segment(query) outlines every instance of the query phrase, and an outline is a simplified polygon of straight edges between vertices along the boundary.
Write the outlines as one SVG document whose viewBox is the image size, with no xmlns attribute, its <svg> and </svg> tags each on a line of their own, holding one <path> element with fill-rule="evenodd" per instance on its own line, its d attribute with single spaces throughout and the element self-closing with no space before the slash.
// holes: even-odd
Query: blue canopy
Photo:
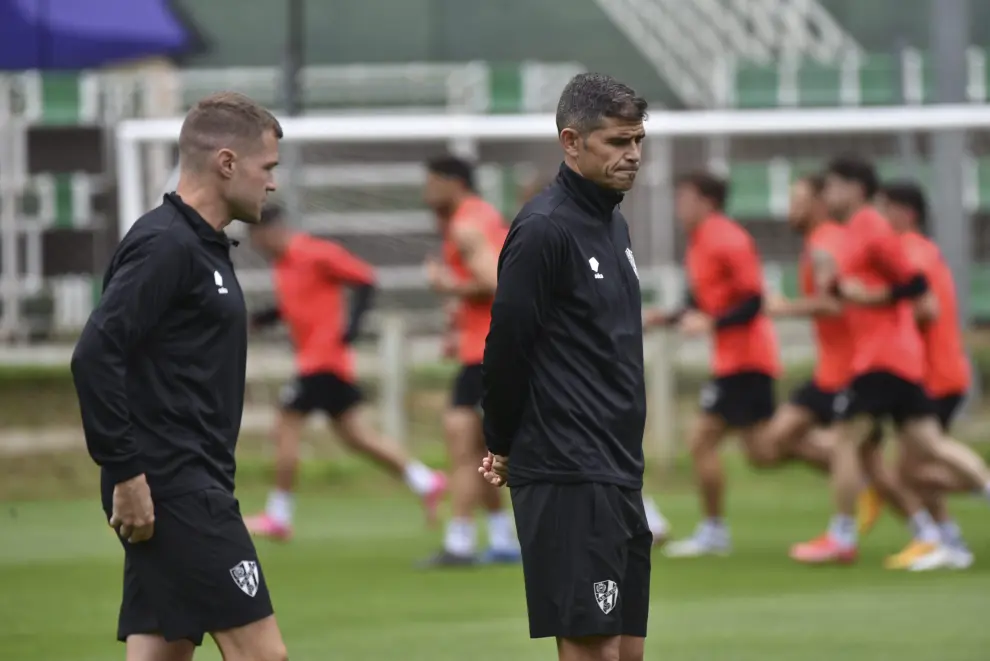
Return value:
<svg viewBox="0 0 990 661">
<path fill-rule="evenodd" d="M 0 70 L 72 70 L 98 67 L 102 65 L 144 57 L 180 54 L 192 45 L 193 37 L 168 6 L 168 0 L 0 0 Z"/>
</svg>

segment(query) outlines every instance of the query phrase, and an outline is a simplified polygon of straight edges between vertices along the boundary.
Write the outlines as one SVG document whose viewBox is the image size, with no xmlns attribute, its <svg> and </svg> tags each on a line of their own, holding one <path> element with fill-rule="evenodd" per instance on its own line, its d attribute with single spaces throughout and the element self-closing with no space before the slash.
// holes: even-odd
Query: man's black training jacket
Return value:
<svg viewBox="0 0 990 661">
<path fill-rule="evenodd" d="M 484 396 L 482 402 L 486 443 L 492 453 L 509 456 L 509 486 L 538 482 L 602 482 L 640 490 L 644 467 L 642 447 L 646 413 L 640 285 L 626 221 L 617 207 L 623 195 L 601 188 L 563 165 L 555 181 L 521 210 L 510 229 L 499 259 L 498 280 L 483 365 Z"/>
<path fill-rule="evenodd" d="M 140 218 L 119 244 L 104 277 L 102 298 L 87 322 L 72 357 L 72 372 L 79 400 L 88 451 L 102 470 L 104 508 L 108 508 L 114 484 L 146 473 L 154 497 L 160 499 L 214 486 L 233 492 L 235 466 L 234 453 L 242 416 L 246 366 L 247 318 L 244 299 L 229 256 L 232 242 L 174 194 L 169 194 L 162 205 Z"/>
</svg>

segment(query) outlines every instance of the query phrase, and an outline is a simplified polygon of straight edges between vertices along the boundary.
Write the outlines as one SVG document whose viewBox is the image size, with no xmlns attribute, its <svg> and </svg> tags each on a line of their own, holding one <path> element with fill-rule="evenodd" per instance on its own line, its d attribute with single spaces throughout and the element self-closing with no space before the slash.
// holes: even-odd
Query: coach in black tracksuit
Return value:
<svg viewBox="0 0 990 661">
<path fill-rule="evenodd" d="M 486 443 L 493 454 L 508 457 L 508 478 L 522 551 L 531 636 L 569 639 L 624 636 L 645 637 L 649 599 L 651 537 L 642 503 L 644 461 L 642 445 L 646 414 L 640 288 L 628 227 L 618 206 L 638 167 L 642 120 L 632 116 L 604 122 L 605 142 L 614 145 L 631 139 L 627 185 L 617 190 L 585 179 L 565 160 L 555 181 L 521 210 L 510 230 L 499 260 L 499 277 L 484 359 L 484 418 Z M 609 78 L 599 76 L 572 81 L 564 95 L 582 95 L 571 86 L 611 85 L 632 92 Z"/>
</svg>

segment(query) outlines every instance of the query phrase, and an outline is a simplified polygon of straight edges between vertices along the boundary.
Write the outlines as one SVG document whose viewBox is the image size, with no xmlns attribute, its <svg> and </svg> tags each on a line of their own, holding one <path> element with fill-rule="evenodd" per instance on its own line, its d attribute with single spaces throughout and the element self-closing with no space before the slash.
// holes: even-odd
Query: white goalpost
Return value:
<svg viewBox="0 0 990 661">
<path fill-rule="evenodd" d="M 990 168 L 984 173 L 982 156 L 990 153 L 990 107 L 976 104 L 889 108 L 787 109 L 756 111 L 652 112 L 648 120 L 644 170 L 623 208 L 630 220 L 644 290 L 660 305 L 676 306 L 682 288 L 678 265 L 679 236 L 673 217 L 673 176 L 678 171 L 703 167 L 726 169 L 734 190 L 753 199 L 748 213 L 776 236 L 767 221 L 785 217 L 787 189 L 795 174 L 810 163 L 819 164 L 838 152 L 855 151 L 889 164 L 914 164 L 897 171 L 925 178 L 936 202 L 969 214 L 982 205 L 984 184 L 990 189 Z M 304 194 L 308 228 L 330 235 L 345 234 L 374 254 L 382 253 L 380 267 L 386 288 L 407 293 L 424 289 L 418 266 L 431 245 L 429 220 L 418 205 L 418 186 L 423 177 L 422 160 L 446 150 L 473 156 L 485 169 L 482 188 L 487 198 L 502 195 L 503 209 L 510 218 L 514 211 L 504 194 L 513 167 L 523 164 L 551 176 L 559 160 L 554 115 L 384 115 L 283 118 L 284 141 L 302 144 L 303 162 L 292 181 L 309 189 Z M 151 145 L 175 145 L 182 119 L 127 120 L 116 127 L 116 153 L 121 237 L 138 217 L 158 202 L 157 196 L 165 181 L 149 181 L 144 150 Z M 650 452 L 661 461 L 671 460 L 677 435 L 673 366 L 694 351 L 666 333 L 650 334 Z M 403 373 L 408 347 L 403 337 L 389 336 L 409 330 L 400 314 L 381 324 L 384 361 L 383 367 L 384 411 L 389 433 L 405 437 Z M 966 264 L 972 242 L 968 230 L 937 227 L 950 260 Z M 951 169 L 929 167 L 931 159 L 945 158 L 946 151 L 932 148 L 932 137 L 948 133 L 963 134 L 961 156 Z M 239 264 L 246 291 L 268 287 L 263 269 Z M 711 137 L 730 143 L 727 162 L 706 147 Z M 777 276 L 772 263 L 767 272 L 772 287 Z M 789 241 L 786 229 L 780 225 L 781 242 Z"/>
</svg>

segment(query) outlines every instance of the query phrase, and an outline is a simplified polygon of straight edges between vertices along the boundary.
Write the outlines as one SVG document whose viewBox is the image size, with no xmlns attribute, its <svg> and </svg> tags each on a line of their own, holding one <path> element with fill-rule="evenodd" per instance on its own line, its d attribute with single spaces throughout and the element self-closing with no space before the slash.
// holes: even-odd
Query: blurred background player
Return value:
<svg viewBox="0 0 990 661">
<path fill-rule="evenodd" d="M 916 306 L 915 312 L 924 345 L 926 373 L 924 385 L 934 404 L 935 414 L 944 433 L 949 433 L 953 421 L 964 402 L 971 380 L 969 360 L 965 352 L 952 274 L 937 245 L 926 236 L 928 208 L 927 199 L 921 187 L 916 182 L 902 181 L 882 185 L 878 201 L 879 209 L 901 236 L 908 257 L 925 275 L 936 306 Z M 918 548 L 915 542 L 904 551 L 902 565 L 916 571 L 944 568 L 967 568 L 973 563 L 973 556 L 962 537 L 960 528 L 948 512 L 945 491 L 965 491 L 965 486 L 948 471 L 923 457 L 912 446 L 902 446 L 898 473 L 902 482 L 918 494 L 941 532 L 941 544 L 934 548 Z M 933 472 L 935 480 L 926 477 Z"/>
<path fill-rule="evenodd" d="M 454 383 L 450 404 L 444 415 L 444 431 L 451 468 L 451 518 L 447 525 L 442 549 L 425 562 L 426 566 L 462 566 L 482 562 L 518 562 L 520 555 L 512 514 L 504 507 L 501 492 L 487 487 L 477 474 L 478 459 L 486 453 L 482 431 L 480 405 L 482 394 L 481 367 L 490 320 L 491 306 L 496 284 L 497 260 L 508 230 L 500 213 L 476 193 L 473 165 L 458 157 L 446 156 L 429 161 L 423 201 L 434 211 L 442 241 L 443 262 L 429 258 L 426 267 L 429 283 L 434 291 L 445 298 L 452 334 L 448 334 L 448 350 L 462 365 Z M 479 505 L 488 514 L 489 547 L 479 559 L 476 554 L 477 534 L 474 516 Z"/>
<path fill-rule="evenodd" d="M 771 323 L 763 311 L 763 279 L 760 259 L 751 236 L 740 225 L 723 215 L 729 187 L 724 181 L 705 172 L 680 177 L 676 191 L 676 213 L 688 236 L 686 263 L 690 302 L 685 310 L 671 317 L 656 313 L 646 315 L 646 325 L 660 325 L 676 322 L 683 333 L 690 336 L 713 334 L 713 380 L 702 389 L 700 400 L 701 409 L 690 432 L 689 444 L 705 517 L 691 538 L 669 544 L 665 552 L 673 558 L 726 553 L 730 550 L 729 531 L 723 520 L 724 476 L 718 449 L 728 431 L 740 433 L 748 454 L 755 454 L 759 436 L 763 433 L 775 407 L 774 380 L 779 371 L 777 339 Z"/>
<path fill-rule="evenodd" d="M 826 201 L 836 217 L 848 219 L 837 291 L 848 306 L 850 326 L 854 338 L 853 377 L 849 389 L 835 401 L 837 421 L 833 428 L 832 485 L 837 511 L 826 534 L 806 543 L 793 546 L 791 558 L 808 564 L 855 562 L 858 550 L 858 537 L 854 515 L 857 497 L 863 482 L 860 455 L 876 424 L 891 417 L 897 427 L 899 438 L 923 456 L 937 459 L 960 477 L 970 488 L 990 494 L 990 474 L 981 458 L 968 448 L 943 436 L 930 399 L 924 390 L 925 356 L 912 301 L 927 297 L 929 286 L 922 272 L 910 264 L 900 239 L 871 203 L 880 185 L 873 165 L 858 157 L 839 157 L 828 165 L 826 184 Z M 910 503 L 909 512 L 917 541 L 935 546 L 941 538 L 928 513 L 919 504 Z"/>
<path fill-rule="evenodd" d="M 261 223 L 250 228 L 251 245 L 272 262 L 277 307 L 253 316 L 255 328 L 280 321 L 287 324 L 295 350 L 298 375 L 284 390 L 273 435 L 276 443 L 275 489 L 270 493 L 265 511 L 247 520 L 249 529 L 256 535 L 288 540 L 292 533 L 293 492 L 299 459 L 299 443 L 308 415 L 317 410 L 327 414 L 338 437 L 352 450 L 370 458 L 401 479 L 422 499 L 429 521 L 435 520 L 437 506 L 446 488 L 446 477 L 409 456 L 401 447 L 380 435 L 368 422 L 362 394 L 356 383 L 352 342 L 357 338 L 364 313 L 369 309 L 374 291 L 374 274 L 371 267 L 335 243 L 290 230 L 281 208 L 273 205 L 265 208 Z M 352 304 L 348 314 L 345 288 L 352 289 Z"/>
</svg>

